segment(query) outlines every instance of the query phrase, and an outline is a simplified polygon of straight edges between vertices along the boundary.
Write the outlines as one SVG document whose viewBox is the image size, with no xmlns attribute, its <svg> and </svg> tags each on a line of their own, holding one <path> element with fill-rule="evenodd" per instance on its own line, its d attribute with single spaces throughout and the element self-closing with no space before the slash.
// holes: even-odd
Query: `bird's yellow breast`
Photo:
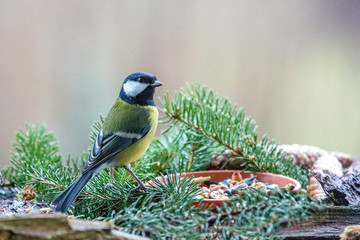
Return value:
<svg viewBox="0 0 360 240">
<path fill-rule="evenodd" d="M 158 120 L 158 110 L 153 106 L 138 106 L 137 104 L 136 108 L 142 108 L 142 110 L 146 110 L 148 112 L 147 116 L 148 118 L 147 120 L 150 124 L 150 129 L 148 133 L 142 138 L 121 152 L 114 156 L 113 162 L 112 166 L 119 167 L 124 166 L 137 160 L 141 158 L 146 151 L 154 137 L 157 128 Z"/>
</svg>

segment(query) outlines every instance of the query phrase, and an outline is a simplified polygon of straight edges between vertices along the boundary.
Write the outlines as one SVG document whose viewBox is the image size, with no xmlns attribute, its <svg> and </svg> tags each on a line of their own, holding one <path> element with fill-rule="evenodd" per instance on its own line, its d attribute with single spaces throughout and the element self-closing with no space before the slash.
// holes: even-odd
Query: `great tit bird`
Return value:
<svg viewBox="0 0 360 240">
<path fill-rule="evenodd" d="M 129 164 L 139 159 L 146 151 L 154 136 L 157 127 L 158 119 L 158 112 L 153 99 L 154 92 L 156 87 L 162 86 L 162 83 L 158 81 L 154 75 L 147 73 L 139 72 L 129 75 L 124 81 L 119 96 L 106 117 L 103 126 L 94 143 L 89 156 L 80 176 L 66 189 L 52 201 L 55 211 L 62 212 L 66 212 L 69 207 L 79 193 L 91 178 L 104 168 L 113 167 L 124 167 L 136 180 L 139 184 L 140 188 L 145 189 L 146 187 L 141 181 L 132 171 Z"/>
</svg>

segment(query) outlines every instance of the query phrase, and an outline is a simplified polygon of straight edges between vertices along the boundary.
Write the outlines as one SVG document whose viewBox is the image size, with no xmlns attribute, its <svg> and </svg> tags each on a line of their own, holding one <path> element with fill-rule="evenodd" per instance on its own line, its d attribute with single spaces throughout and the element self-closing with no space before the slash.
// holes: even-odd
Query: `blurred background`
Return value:
<svg viewBox="0 0 360 240">
<path fill-rule="evenodd" d="M 314 145 L 333 151 L 341 151 L 360 156 L 360 47 L 360 1 L 237 1 L 190 0 L 182 1 L 91 1 L 36 1 L 0 0 L 0 137 L 0 167 L 9 162 L 10 143 L 16 130 L 25 128 L 26 123 L 46 122 L 48 129 L 54 131 L 58 139 L 62 154 L 76 156 L 89 147 L 88 135 L 93 120 L 98 119 L 99 112 L 106 115 L 118 95 L 123 79 L 132 72 L 139 71 L 152 72 L 165 85 L 156 92 L 160 98 L 166 91 L 173 93 L 188 82 L 199 82 L 213 88 L 220 94 L 227 97 L 235 104 L 245 107 L 247 113 L 257 121 L 260 133 L 267 133 L 281 143 L 294 143 Z"/>
</svg>

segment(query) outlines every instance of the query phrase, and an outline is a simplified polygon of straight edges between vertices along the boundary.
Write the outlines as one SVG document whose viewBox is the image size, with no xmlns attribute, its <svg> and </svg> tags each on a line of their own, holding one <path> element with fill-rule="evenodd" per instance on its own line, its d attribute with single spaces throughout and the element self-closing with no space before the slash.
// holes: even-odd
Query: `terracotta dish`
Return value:
<svg viewBox="0 0 360 240">
<path fill-rule="evenodd" d="M 297 192 L 301 191 L 301 186 L 299 182 L 289 177 L 284 176 L 270 173 L 257 172 L 253 173 L 260 182 L 272 184 L 276 184 L 280 187 L 283 187 L 291 183 L 294 187 L 292 191 Z M 194 176 L 194 178 L 210 176 L 212 181 L 218 182 L 222 181 L 227 177 L 231 177 L 235 172 L 239 172 L 243 180 L 250 177 L 250 173 L 245 173 L 235 170 L 218 170 L 216 171 L 209 171 L 189 172 L 181 174 L 181 178 L 185 177 L 185 176 L 189 177 Z M 219 206 L 223 203 L 229 201 L 224 199 L 204 199 L 202 203 L 202 207 L 208 208 L 209 207 L 214 207 Z M 144 184 L 147 185 L 155 185 L 153 181 L 150 181 Z M 156 177 L 159 181 L 163 182 L 163 177 Z M 165 182 L 169 176 L 164 176 Z M 205 186 L 203 183 L 201 186 Z"/>
</svg>

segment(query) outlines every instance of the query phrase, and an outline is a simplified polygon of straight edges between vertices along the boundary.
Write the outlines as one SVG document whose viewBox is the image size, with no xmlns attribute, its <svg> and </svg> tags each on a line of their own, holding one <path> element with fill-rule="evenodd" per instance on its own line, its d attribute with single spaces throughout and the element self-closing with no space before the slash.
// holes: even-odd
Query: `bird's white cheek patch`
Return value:
<svg viewBox="0 0 360 240">
<path fill-rule="evenodd" d="M 148 84 L 137 82 L 129 81 L 125 83 L 123 87 L 124 87 L 124 91 L 126 95 L 131 97 L 135 97 L 140 93 L 145 90 L 148 86 Z"/>
</svg>

